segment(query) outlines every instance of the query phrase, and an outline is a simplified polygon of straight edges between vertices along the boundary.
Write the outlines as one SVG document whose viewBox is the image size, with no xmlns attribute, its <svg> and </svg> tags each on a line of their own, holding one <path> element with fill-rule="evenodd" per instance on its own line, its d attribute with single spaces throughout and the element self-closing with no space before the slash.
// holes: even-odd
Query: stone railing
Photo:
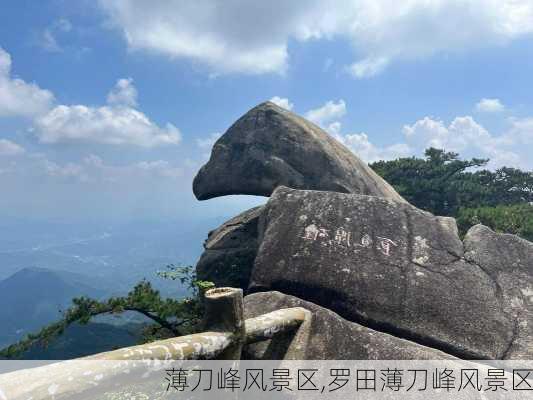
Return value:
<svg viewBox="0 0 533 400">
<path fill-rule="evenodd" d="M 305 319 L 308 311 L 300 307 L 281 309 L 253 318 L 244 320 L 243 293 L 241 289 L 229 288 L 214 288 L 205 293 L 205 318 L 207 331 L 203 332 L 149 343 L 98 354 L 75 360 L 62 361 L 35 368 L 19 370 L 0 375 L 0 399 L 30 399 L 34 400 L 70 398 L 94 387 L 94 376 L 99 377 L 99 384 L 110 382 L 124 372 L 113 366 L 117 363 L 107 363 L 101 361 L 117 361 L 134 362 L 140 360 L 187 360 L 210 359 L 240 359 L 243 345 L 254 343 L 268 339 L 279 333 L 295 331 Z M 87 363 L 91 364 L 91 375 L 87 376 Z"/>
</svg>

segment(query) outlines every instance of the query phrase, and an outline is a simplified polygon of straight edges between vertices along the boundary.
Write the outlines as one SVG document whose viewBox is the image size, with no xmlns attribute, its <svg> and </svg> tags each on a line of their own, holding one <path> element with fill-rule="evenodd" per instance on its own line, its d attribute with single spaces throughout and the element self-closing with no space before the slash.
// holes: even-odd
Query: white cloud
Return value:
<svg viewBox="0 0 533 400">
<path fill-rule="evenodd" d="M 501 102 L 499 99 L 495 98 L 490 99 L 488 98 L 482 98 L 476 105 L 476 110 L 480 112 L 485 112 L 489 113 L 500 112 L 505 110 L 505 106 Z"/>
<path fill-rule="evenodd" d="M 21 154 L 25 152 L 24 148 L 21 146 L 9 140 L 5 139 L 0 139 L 0 156 L 12 156 Z"/>
<path fill-rule="evenodd" d="M 269 100 L 273 103 L 277 105 L 290 111 L 292 110 L 294 105 L 290 102 L 288 98 L 282 98 L 278 96 L 274 96 Z"/>
<path fill-rule="evenodd" d="M 63 50 L 62 49 L 59 45 L 54 35 L 51 31 L 50 29 L 45 29 L 42 34 L 41 38 L 40 39 L 40 46 L 45 50 L 51 52 L 60 52 Z"/>
<path fill-rule="evenodd" d="M 103 158 L 93 155 L 65 161 L 60 153 L 55 152 L 48 154 L 32 153 L 28 151 L 17 157 L 0 157 L 0 184 L 4 189 L 0 198 L 1 208 L 9 210 L 11 214 L 23 216 L 27 218 L 31 216 L 51 216 L 81 218 L 125 218 L 129 219 L 150 216 L 156 217 L 181 215 L 179 211 L 185 207 L 188 217 L 194 212 L 194 201 L 190 189 L 194 175 L 200 165 L 195 165 L 194 169 L 186 164 L 186 157 L 178 157 L 173 161 L 158 158 L 152 159 L 140 159 L 136 161 L 124 161 L 111 154 Z M 211 210 L 214 217 L 220 213 L 220 206 Z M 28 188 L 32 189 L 33 196 L 28 196 Z M 205 216 L 206 209 L 198 213 Z"/>
<path fill-rule="evenodd" d="M 436 120 L 430 117 L 426 117 L 417 121 L 413 125 L 404 125 L 403 132 L 409 142 L 416 143 L 420 143 L 422 146 L 429 147 L 443 148 L 448 150 L 461 152 L 470 146 L 487 146 L 495 140 L 484 127 L 479 124 L 470 116 L 456 117 L 447 127 L 442 120 Z"/>
<path fill-rule="evenodd" d="M 116 165 L 107 163 L 98 156 L 91 154 L 76 162 L 59 162 L 53 161 L 43 154 L 30 153 L 23 160 L 9 170 L 8 172 L 28 177 L 39 177 L 61 181 L 73 181 L 81 183 L 97 184 L 118 182 L 129 185 L 144 179 L 149 180 L 154 178 L 171 179 L 182 179 L 185 172 L 184 168 L 173 165 L 167 161 L 162 160 L 148 161 L 141 161 L 134 163 L 122 165 Z"/>
<path fill-rule="evenodd" d="M 377 146 L 371 143 L 366 133 L 342 134 L 342 123 L 337 120 L 345 115 L 347 111 L 345 102 L 342 99 L 336 102 L 331 100 L 326 102 L 322 107 L 310 110 L 305 115 L 306 118 L 320 126 L 327 132 L 363 160 L 370 163 L 374 161 L 392 159 L 405 156 L 411 153 L 411 149 L 408 145 L 400 143 L 384 147 Z"/>
<path fill-rule="evenodd" d="M 267 73 L 282 73 L 288 68 L 288 44 L 290 40 L 301 41 L 339 38 L 350 41 L 360 58 L 352 64 L 351 70 L 358 79 L 381 73 L 388 63 L 398 59 L 415 59 L 440 53 L 459 52 L 473 48 L 500 45 L 533 32 L 533 3 L 529 0 L 418 0 L 402 1 L 380 0 L 339 0 L 333 5 L 329 1 L 309 0 L 304 7 L 296 1 L 273 0 L 268 2 L 234 1 L 198 0 L 194 2 L 144 2 L 132 0 L 100 0 L 100 5 L 107 14 L 112 25 L 122 32 L 130 48 L 156 52 L 175 58 L 186 58 L 207 66 L 215 73 L 241 72 L 254 74 Z M 238 24 L 234 20 L 238 14 Z"/>
<path fill-rule="evenodd" d="M 402 130 L 405 141 L 381 147 L 372 143 L 367 133 L 343 134 L 337 131 L 333 136 L 366 162 L 394 159 L 401 157 L 416 156 L 422 156 L 425 149 L 432 147 L 458 152 L 463 157 L 490 158 L 488 168 L 494 169 L 504 166 L 533 169 L 533 164 L 529 156 L 528 146 L 523 144 L 533 143 L 533 119 L 517 119 L 512 122 L 511 129 L 500 135 L 494 135 L 470 116 L 455 117 L 448 125 L 441 120 L 430 117 L 425 117 L 410 125 L 405 125 Z"/>
<path fill-rule="evenodd" d="M 348 71 L 355 77 L 359 79 L 368 78 L 375 76 L 383 72 L 389 63 L 389 59 L 385 57 L 380 57 L 376 58 L 367 58 L 354 63 L 350 67 L 349 65 Z"/>
<path fill-rule="evenodd" d="M 73 142 L 78 141 L 117 145 L 126 144 L 147 147 L 170 144 L 178 144 L 180 140 L 180 132 L 173 124 L 167 124 L 165 128 L 160 128 L 151 121 L 141 112 L 132 108 L 103 106 L 96 108 L 79 105 L 67 106 L 61 105 L 56 107 L 47 114 L 37 120 L 36 124 L 39 140 L 44 143 Z"/>
<path fill-rule="evenodd" d="M 72 25 L 70 21 L 68 19 L 64 18 L 60 18 L 54 22 L 53 27 L 58 30 L 64 32 L 70 32 L 72 29 Z"/>
<path fill-rule="evenodd" d="M 404 125 L 401 131 L 403 138 L 383 146 L 374 144 L 367 133 L 344 133 L 339 119 L 347 113 L 346 104 L 343 100 L 335 101 L 329 100 L 321 107 L 310 110 L 304 114 L 306 118 L 317 124 L 363 160 L 369 163 L 381 160 L 387 160 L 412 156 L 422 156 L 424 151 L 429 147 L 433 147 L 457 152 L 463 157 L 490 158 L 488 167 L 493 169 L 504 166 L 533 169 L 533 163 L 528 150 L 533 141 L 533 118 L 510 118 L 510 129 L 499 135 L 495 135 L 470 116 L 455 117 L 448 125 L 442 120 L 427 116 L 416 121 L 412 124 Z"/>
<path fill-rule="evenodd" d="M 45 159 L 43 160 L 44 170 L 48 176 L 56 178 L 67 179 L 75 179 L 84 182 L 89 180 L 89 178 L 82 166 L 74 163 L 68 163 L 61 165 L 51 161 Z"/>
<path fill-rule="evenodd" d="M 178 128 L 168 122 L 164 128 L 159 127 L 142 112 L 131 107 L 136 101 L 137 92 L 133 86 L 131 80 L 121 79 L 108 96 L 109 105 L 98 107 L 91 107 L 83 105 L 59 105 L 46 114 L 36 119 L 35 123 L 37 136 L 42 143 L 75 142 L 88 142 L 117 145 L 133 145 L 145 147 L 152 147 L 162 145 L 174 145 L 180 143 L 181 137 Z"/>
<path fill-rule="evenodd" d="M 470 116 L 456 117 L 447 127 L 443 121 L 427 117 L 417 121 L 413 124 L 404 126 L 403 131 L 409 144 L 420 152 L 430 146 L 458 152 L 463 156 L 490 158 L 489 168 L 494 168 L 505 166 L 511 166 L 525 168 L 532 168 L 529 158 L 524 152 L 524 148 L 517 145 L 518 133 L 511 131 L 498 136 L 492 134 L 484 127 L 478 123 Z"/>
<path fill-rule="evenodd" d="M 273 72 L 282 73 L 286 70 L 288 56 L 286 43 L 287 33 L 297 14 L 296 10 L 305 8 L 291 2 L 266 3 L 230 1 L 222 3 L 214 1 L 176 2 L 153 2 L 149 4 L 145 2 L 104 0 L 99 2 L 103 9 L 109 16 L 112 24 L 122 31 L 130 48 L 146 50 L 168 55 L 172 58 L 186 58 L 208 65 L 215 73 L 238 72 L 257 74 Z M 234 19 L 238 14 L 239 22 Z"/>
<path fill-rule="evenodd" d="M 145 147 L 152 147 L 161 145 L 178 144 L 182 138 L 178 128 L 168 122 L 164 127 L 160 127 L 149 119 L 145 114 L 135 108 L 137 104 L 137 92 L 132 79 L 119 79 L 114 87 L 107 96 L 107 105 L 99 107 L 94 107 L 82 105 L 58 105 L 53 108 L 54 96 L 50 91 L 41 89 L 35 84 L 29 84 L 19 79 L 10 78 L 11 62 L 11 56 L 0 47 L 0 116 L 24 116 L 34 118 L 35 132 L 40 141 L 44 143 L 51 143 L 79 141 L 118 145 L 123 144 L 135 145 Z M 68 29 L 66 24 L 63 29 Z"/>
<path fill-rule="evenodd" d="M 138 162 L 134 167 L 151 174 L 155 174 L 162 177 L 173 178 L 181 178 L 184 174 L 184 170 L 181 168 L 173 167 L 168 161 L 162 160 L 158 160 L 156 161 L 146 161 Z"/>
<path fill-rule="evenodd" d="M 448 124 L 441 120 L 430 117 L 424 117 L 409 125 L 405 125 L 402 129 L 404 140 L 399 140 L 392 144 L 381 146 L 374 144 L 366 133 L 342 133 L 342 124 L 338 121 L 323 123 L 345 114 L 345 107 L 332 107 L 333 102 L 329 102 L 319 110 L 330 110 L 330 112 L 317 112 L 315 118 L 326 131 L 366 162 L 372 162 L 416 155 L 421 157 L 425 149 L 432 147 L 458 152 L 462 157 L 490 158 L 488 167 L 492 169 L 504 166 L 533 169 L 533 163 L 528 150 L 533 142 L 533 118 L 511 119 L 510 129 L 499 135 L 491 133 L 471 116 L 464 116 L 456 117 Z M 308 114 L 318 111 L 312 109 Z M 335 108 L 338 112 L 332 112 Z"/>
<path fill-rule="evenodd" d="M 389 160 L 408 156 L 412 154 L 412 149 L 407 144 L 401 143 L 396 144 L 384 147 L 377 146 L 371 143 L 366 133 L 356 134 L 350 134 L 342 135 L 338 134 L 333 136 L 348 148 L 355 154 L 363 160 L 369 163 L 381 160 Z"/>
<path fill-rule="evenodd" d="M 33 117 L 47 111 L 51 106 L 54 100 L 54 96 L 50 91 L 41 89 L 35 83 L 28 83 L 20 79 L 11 77 L 11 57 L 7 52 L 0 47 L 0 116 L 16 116 Z"/>
<path fill-rule="evenodd" d="M 72 31 L 72 25 L 69 20 L 64 18 L 60 18 L 52 23 L 48 27 L 44 29 L 39 39 L 39 43 L 42 48 L 47 51 L 52 52 L 62 52 L 63 48 L 59 44 L 55 36 L 59 33 L 64 33 Z"/>
<path fill-rule="evenodd" d="M 196 142 L 199 147 L 203 149 L 210 149 L 218 139 L 221 135 L 221 133 L 217 132 L 215 132 L 205 138 L 200 138 L 196 139 Z"/>
<path fill-rule="evenodd" d="M 396 144 L 382 148 L 371 143 L 366 133 L 342 134 L 342 123 L 337 120 L 345 115 L 347 111 L 345 101 L 342 99 L 336 102 L 331 100 L 326 102 L 323 106 L 308 111 L 304 114 L 306 118 L 320 126 L 332 136 L 344 145 L 364 161 L 369 162 L 385 159 L 392 159 L 405 156 L 410 153 L 410 149 L 408 145 L 404 144 Z"/>
<path fill-rule="evenodd" d="M 133 81 L 131 77 L 127 79 L 119 79 L 114 87 L 107 96 L 107 100 L 108 104 L 115 105 L 122 105 L 129 106 L 133 107 L 137 105 L 137 96 L 138 94 L 136 89 L 133 85 Z"/>
<path fill-rule="evenodd" d="M 324 128 L 328 133 L 334 136 L 340 134 L 342 125 L 341 122 L 337 121 L 331 123 Z"/>
<path fill-rule="evenodd" d="M 337 102 L 331 101 L 331 100 L 327 102 L 322 106 L 318 108 L 310 110 L 305 114 L 305 118 L 306 118 L 318 125 L 323 126 L 328 122 L 340 118 L 346 114 L 346 103 L 342 99 Z"/>
<path fill-rule="evenodd" d="M 120 181 L 128 181 L 139 178 L 151 178 L 155 177 L 175 179 L 183 177 L 184 173 L 184 169 L 173 165 L 169 162 L 164 160 L 146 161 L 142 161 L 130 164 L 120 166 L 107 164 L 99 157 L 95 155 L 89 155 L 83 159 L 79 165 L 91 181 Z"/>
<path fill-rule="evenodd" d="M 505 138 L 509 141 L 516 141 L 521 144 L 526 145 L 533 145 L 533 117 L 528 118 L 517 118 L 511 119 L 511 128 L 507 134 Z"/>
</svg>

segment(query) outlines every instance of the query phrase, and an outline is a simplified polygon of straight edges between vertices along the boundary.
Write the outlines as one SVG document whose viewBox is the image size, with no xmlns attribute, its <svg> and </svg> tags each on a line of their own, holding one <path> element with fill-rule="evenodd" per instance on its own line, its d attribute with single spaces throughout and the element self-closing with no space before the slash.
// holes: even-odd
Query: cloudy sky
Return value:
<svg viewBox="0 0 533 400">
<path fill-rule="evenodd" d="M 490 167 L 511 166 L 533 170 L 533 0 L 355 0 L 257 1 L 245 0 L 145 1 L 123 0 L 49 1 L 3 0 L 0 15 L 0 215 L 46 218 L 129 218 L 231 214 L 259 200 L 237 196 L 198 203 L 191 194 L 191 179 L 208 157 L 212 143 L 236 119 L 256 104 L 269 99 L 318 123 L 367 162 L 421 154 L 426 147 L 433 146 L 455 151 L 462 155 L 491 158 Z"/>
</svg>

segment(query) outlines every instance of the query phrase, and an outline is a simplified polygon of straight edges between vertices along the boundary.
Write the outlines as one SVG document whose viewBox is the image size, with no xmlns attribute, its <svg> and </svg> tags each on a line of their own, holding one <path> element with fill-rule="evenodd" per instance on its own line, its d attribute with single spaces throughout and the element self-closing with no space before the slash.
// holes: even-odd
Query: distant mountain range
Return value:
<svg viewBox="0 0 533 400">
<path fill-rule="evenodd" d="M 60 311 L 66 309 L 71 303 L 72 298 L 84 295 L 96 298 L 104 297 L 105 291 L 90 286 L 91 278 L 66 271 L 55 271 L 39 268 L 26 268 L 17 272 L 7 279 L 0 281 L 0 304 L 8 306 L 0 307 L 0 349 L 17 341 L 29 333 L 38 331 L 41 327 L 59 319 L 61 315 Z M 110 317 L 101 317 L 85 325 L 75 324 L 67 328 L 63 334 L 46 346 L 36 345 L 21 356 L 26 359 L 66 359 L 84 356 L 117 348 L 136 344 L 140 339 L 145 318 L 133 318 L 117 321 Z"/>
<path fill-rule="evenodd" d="M 65 271 L 55 271 L 39 268 L 26 268 L 17 272 L 10 277 L 0 282 L 0 327 L 0 347 L 12 343 L 28 333 L 33 332 L 47 324 L 61 318 L 61 310 L 65 309 L 70 305 L 72 298 L 84 295 L 99 298 L 104 295 L 105 291 L 89 286 L 90 279 L 81 275 Z"/>
<path fill-rule="evenodd" d="M 192 222 L 181 221 L 143 222 L 131 222 L 118 225 L 109 225 L 97 224 L 93 226 L 80 226 L 78 230 L 70 224 L 61 224 L 53 222 L 27 222 L 24 230 L 20 229 L 21 221 L 10 222 L 0 221 L 0 280 L 5 279 L 19 270 L 32 266 L 54 270 L 61 270 L 79 273 L 92 278 L 98 288 L 111 291 L 115 294 L 125 294 L 135 283 L 144 278 L 151 280 L 154 285 L 169 295 L 179 295 L 175 282 L 169 282 L 157 279 L 156 272 L 171 263 L 194 265 L 202 251 L 202 244 L 208 232 L 223 222 L 223 218 L 214 218 Z"/>
<path fill-rule="evenodd" d="M 23 354 L 22 358 L 36 360 L 62 360 L 76 358 L 138 344 L 141 336 L 142 325 L 134 323 L 118 326 L 102 323 L 90 323 L 83 325 L 75 324 L 67 328 L 61 336 L 46 346 L 37 345 L 32 348 Z"/>
<path fill-rule="evenodd" d="M 202 251 L 202 244 L 210 230 L 215 228 L 223 221 L 222 217 L 189 223 L 185 221 L 133 222 L 116 226 L 64 224 L 53 222 L 41 222 L 37 223 L 17 220 L 0 220 L 0 349 L 15 342 L 30 332 L 34 332 L 61 317 L 61 310 L 65 310 L 71 303 L 72 298 L 84 295 L 97 298 L 104 298 L 114 295 L 124 295 L 143 278 L 148 279 L 165 296 L 180 298 L 188 292 L 179 282 L 159 278 L 156 273 L 169 264 L 183 264 L 194 265 Z M 57 359 L 75 357 L 133 344 L 139 339 L 139 332 L 144 319 L 135 314 L 125 318 L 99 317 L 86 326 L 71 326 L 64 335 L 45 349 L 39 348 L 30 350 L 24 357 L 40 359 L 44 358 Z"/>
</svg>

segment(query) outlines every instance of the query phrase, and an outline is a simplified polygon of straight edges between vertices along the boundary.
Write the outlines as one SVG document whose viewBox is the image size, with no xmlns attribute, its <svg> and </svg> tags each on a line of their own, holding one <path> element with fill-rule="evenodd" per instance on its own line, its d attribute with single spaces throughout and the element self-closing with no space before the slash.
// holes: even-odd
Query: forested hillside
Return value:
<svg viewBox="0 0 533 400">
<path fill-rule="evenodd" d="M 456 153 L 433 148 L 426 149 L 425 158 L 402 158 L 390 161 L 381 161 L 371 164 L 372 168 L 386 180 L 408 201 L 415 206 L 437 215 L 456 217 L 462 235 L 474 224 L 481 223 L 500 233 L 512 233 L 531 241 L 533 240 L 533 172 L 513 168 L 503 167 L 495 171 L 484 169 L 489 159 L 478 159 L 464 160 Z"/>
</svg>

